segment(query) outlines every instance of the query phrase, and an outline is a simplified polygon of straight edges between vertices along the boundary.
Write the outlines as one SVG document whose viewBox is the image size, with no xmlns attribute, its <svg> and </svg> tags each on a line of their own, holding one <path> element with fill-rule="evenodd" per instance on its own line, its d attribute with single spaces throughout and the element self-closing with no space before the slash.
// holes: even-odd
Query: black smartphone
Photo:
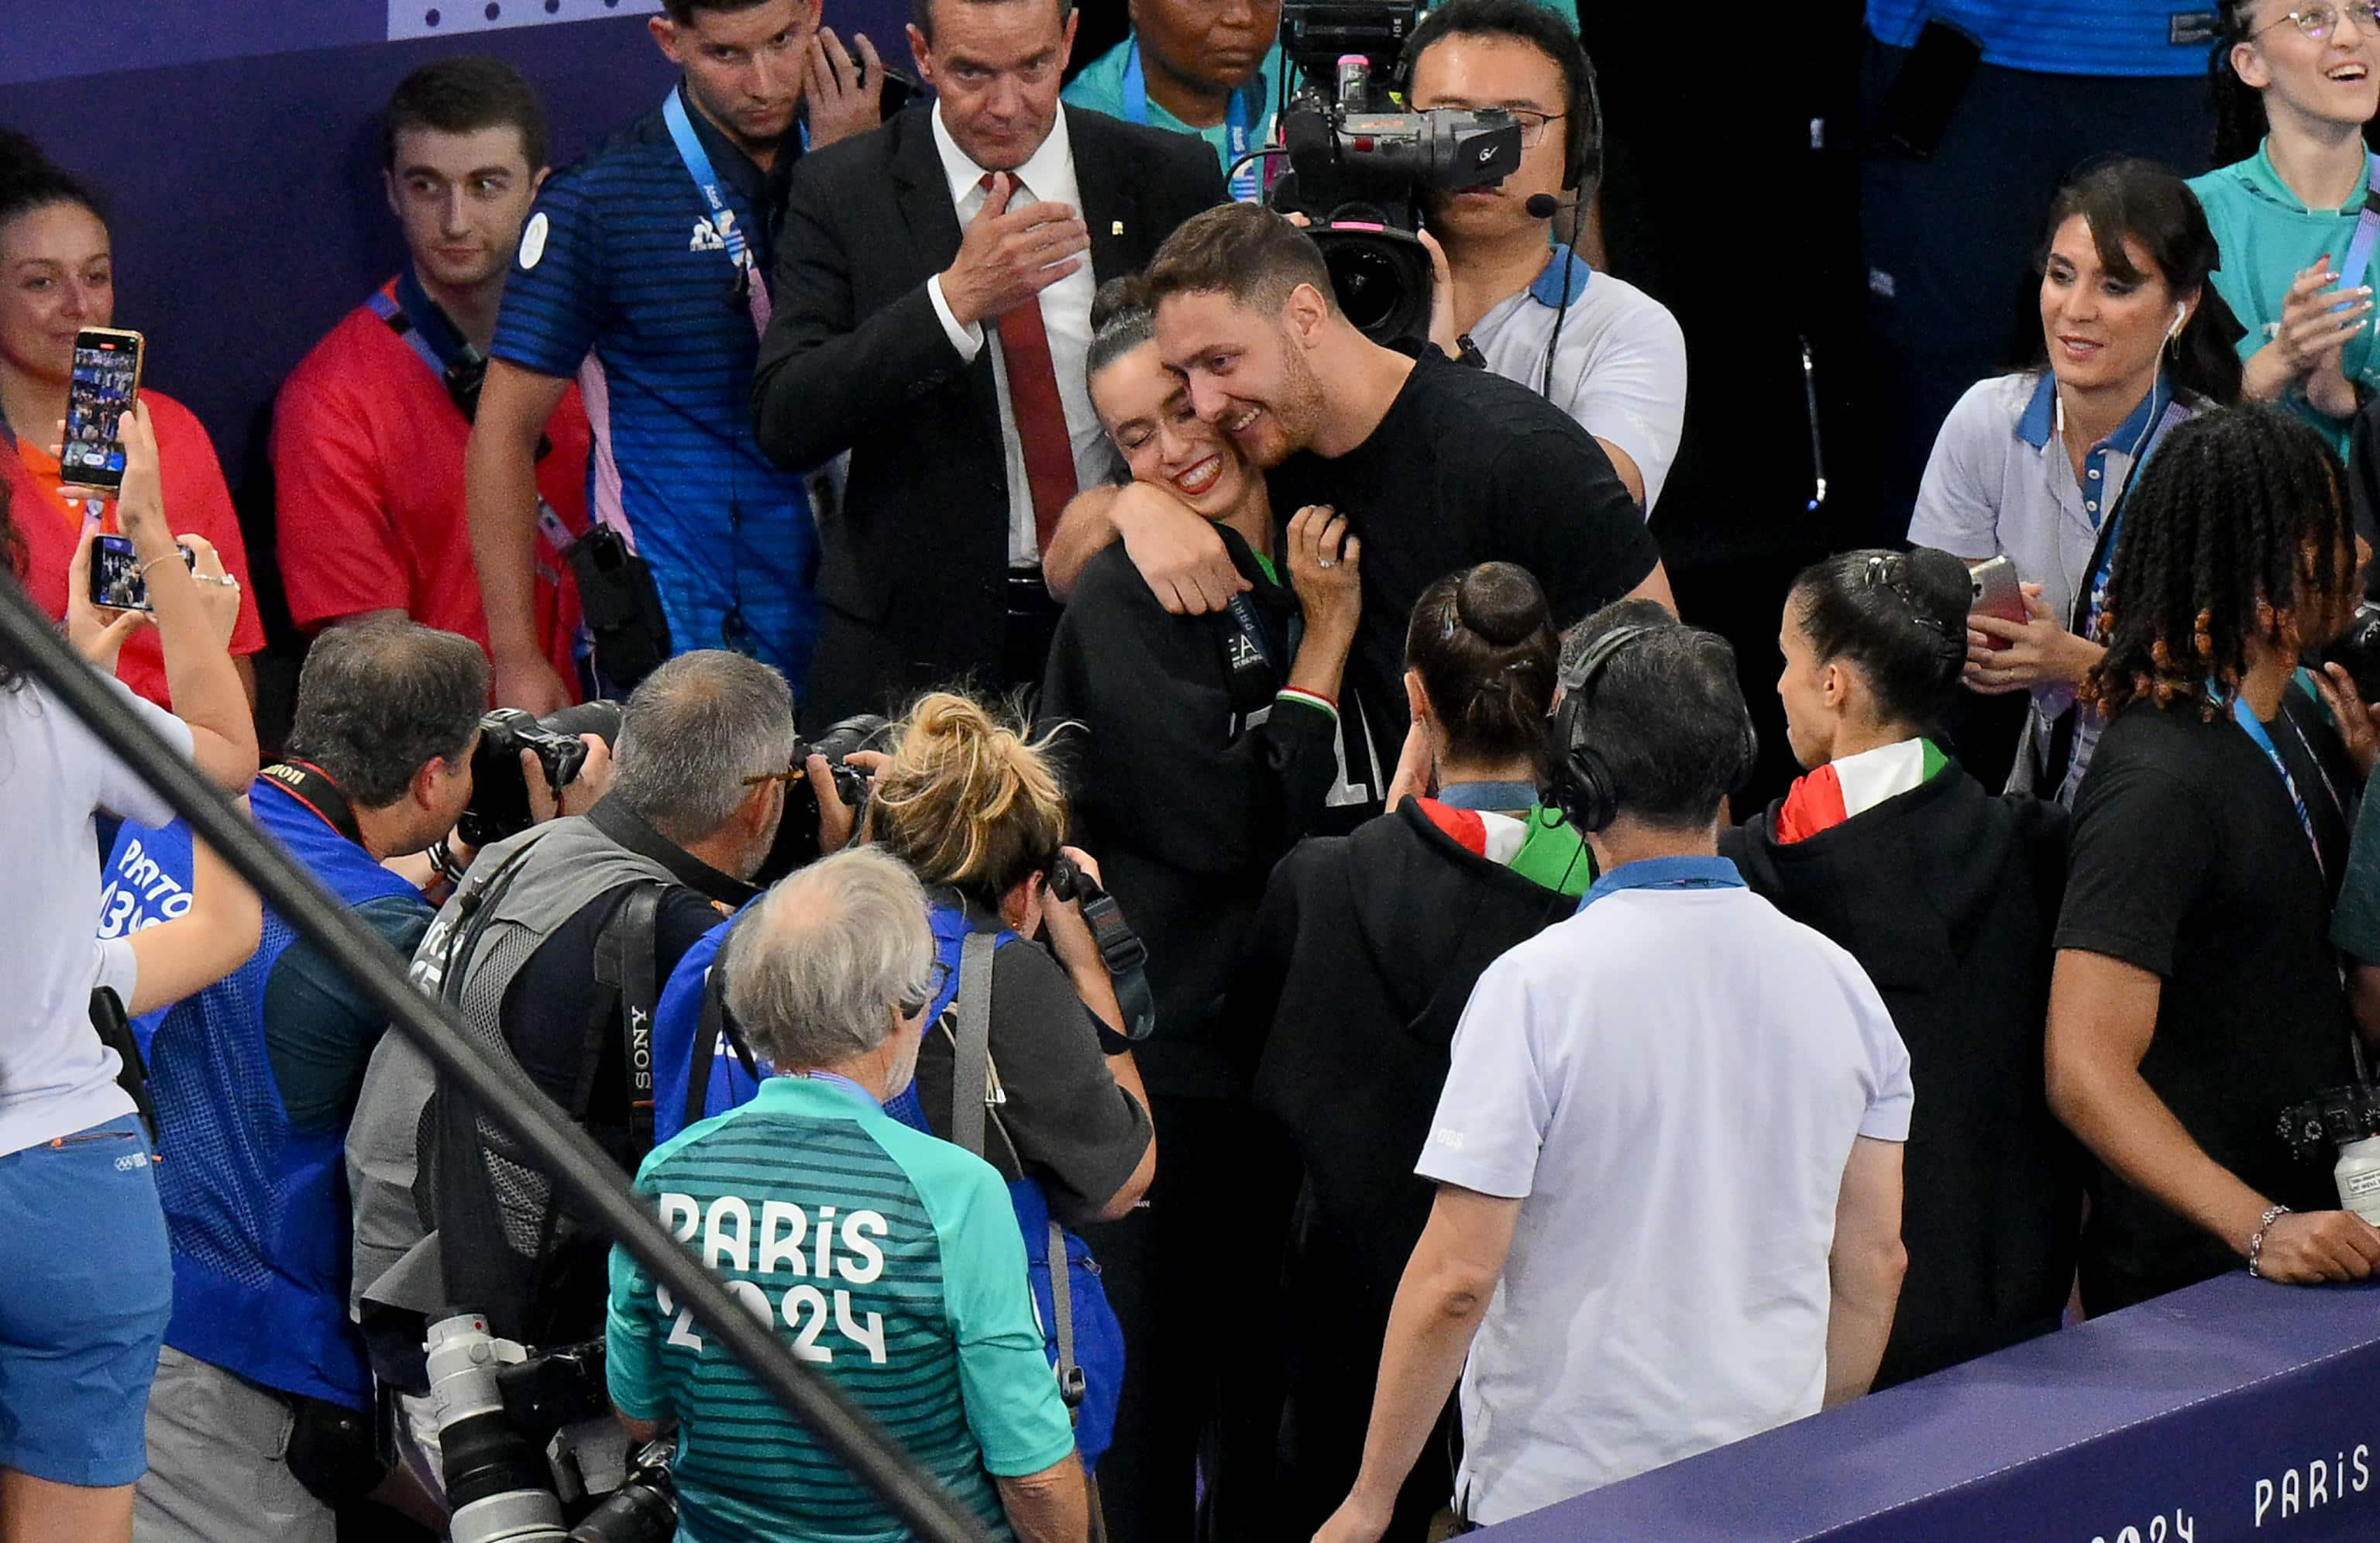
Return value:
<svg viewBox="0 0 2380 1543">
<path fill-rule="evenodd" d="M 1876 132 L 1886 144 L 1923 161 L 1931 159 L 1982 58 L 1983 45 L 1974 36 L 1939 18 L 1927 21 L 1884 94 L 1879 108 Z"/>
<path fill-rule="evenodd" d="M 74 345 L 64 440 L 61 449 L 61 480 L 66 485 L 115 490 L 121 486 L 126 458 L 117 434 L 121 418 L 132 408 L 140 385 L 145 345 L 139 332 L 89 328 L 78 332 Z"/>
<path fill-rule="evenodd" d="M 103 534 L 95 537 L 90 569 L 90 598 L 91 604 L 105 609 L 152 611 L 140 562 L 128 537 Z M 178 546 L 186 566 L 194 569 L 196 553 L 189 546 Z"/>
<path fill-rule="evenodd" d="M 883 67 L 880 99 L 880 114 L 886 119 L 920 95 L 921 89 L 917 82 L 905 72 L 888 65 Z"/>
</svg>

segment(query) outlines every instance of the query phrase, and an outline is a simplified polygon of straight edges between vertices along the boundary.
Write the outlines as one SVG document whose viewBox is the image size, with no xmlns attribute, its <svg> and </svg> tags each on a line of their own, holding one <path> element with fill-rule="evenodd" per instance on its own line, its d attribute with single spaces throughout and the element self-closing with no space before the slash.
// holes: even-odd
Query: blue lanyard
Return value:
<svg viewBox="0 0 2380 1543">
<path fill-rule="evenodd" d="M 2264 754 L 2279 775 L 2292 804 L 2295 814 L 2306 835 L 2319 870 L 2326 874 L 2326 868 L 2312 822 L 2307 804 L 2264 724 L 2257 720 L 2241 697 L 2235 695 L 2229 704 L 2232 717 Z"/>
<path fill-rule="evenodd" d="M 1227 155 L 1236 168 L 1231 172 L 1229 192 L 1234 201 L 1254 201 L 1261 195 L 1257 161 L 1238 164 L 1250 149 L 1251 115 L 1248 98 L 1262 90 L 1261 75 L 1255 82 L 1230 94 L 1225 123 Z M 1139 47 L 1136 39 L 1130 43 L 1122 85 L 1125 120 L 1145 127 L 1148 121 L 1148 101 Z"/>
<path fill-rule="evenodd" d="M 1439 803 L 1450 808 L 1476 811 L 1504 811 L 1533 808 L 1538 804 L 1538 790 L 1534 784 L 1517 781 L 1479 781 L 1442 786 L 1435 796 Z"/>
<path fill-rule="evenodd" d="M 1577 909 L 1582 912 L 1597 900 L 1627 890 L 1705 890 L 1748 887 L 1731 861 L 1724 857 L 1681 857 L 1643 859 L 1616 868 L 1600 876 L 1579 901 Z"/>
<path fill-rule="evenodd" d="M 765 284 L 735 209 L 728 201 L 715 170 L 694 128 L 678 88 L 673 87 L 662 106 L 665 122 L 682 163 L 711 212 L 711 222 L 727 252 L 756 298 L 765 298 Z"/>
<path fill-rule="evenodd" d="M 2154 420 L 2149 437 L 2131 457 L 2123 491 L 2103 490 L 2103 498 L 2114 498 L 2114 506 L 2105 523 L 2098 557 L 2083 596 L 2078 635 L 2095 641 L 2097 623 L 2106 607 L 2127 494 L 2138 480 L 2144 465 L 2169 431 L 2190 415 L 2179 400 L 2169 400 Z M 2162 372 L 2152 388 L 2152 407 L 2156 394 L 2168 389 Z"/>
<path fill-rule="evenodd" d="M 2380 245 L 2380 211 L 2375 211 L 2372 200 L 2380 195 L 2380 155 L 2367 152 L 2367 168 L 2364 188 L 2365 201 L 2361 211 L 2343 261 L 2338 271 L 2341 284 L 2350 286 L 2361 285 L 2374 255 L 2375 245 Z"/>
</svg>

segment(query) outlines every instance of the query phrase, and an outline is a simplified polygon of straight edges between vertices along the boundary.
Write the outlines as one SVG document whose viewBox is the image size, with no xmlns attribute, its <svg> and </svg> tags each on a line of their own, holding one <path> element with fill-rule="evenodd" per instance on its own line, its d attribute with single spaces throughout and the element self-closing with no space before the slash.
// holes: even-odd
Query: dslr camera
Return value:
<svg viewBox="0 0 2380 1543">
<path fill-rule="evenodd" d="M 1281 48 L 1304 82 L 1281 116 L 1290 171 L 1276 183 L 1269 201 L 1279 212 L 1304 213 L 1325 259 L 1338 302 L 1351 322 L 1374 341 L 1427 335 L 1433 283 L 1431 260 L 1418 239 L 1422 196 L 1494 186 L 1518 168 L 1524 149 L 1519 123 L 1500 109 L 1403 112 L 1373 84 L 1375 74 L 1394 69 L 1421 9 L 1421 0 L 1284 0 Z"/>
<path fill-rule="evenodd" d="M 892 722 L 877 714 L 857 714 L 831 724 L 816 741 L 796 745 L 794 765 L 798 769 L 811 753 L 825 757 L 838 795 L 856 820 L 863 812 L 871 788 L 867 773 L 846 762 L 852 752 L 882 749 L 891 735 Z M 819 839 L 820 803 L 806 776 L 789 781 L 784 810 L 770 854 L 753 882 L 764 888 L 820 856 Z"/>
<path fill-rule="evenodd" d="M 2321 662 L 2343 664 L 2355 683 L 2359 698 L 2365 703 L 2380 701 L 2380 604 L 2368 600 L 2362 602 L 2342 633 L 2321 651 Z"/>
<path fill-rule="evenodd" d="M 526 830 L 533 823 L 528 784 L 518 759 L 523 749 L 535 752 L 549 790 L 558 801 L 563 790 L 577 779 L 589 750 L 580 735 L 590 734 L 616 745 L 624 715 L 618 701 L 599 699 L 559 711 L 540 720 L 518 709 L 498 708 L 482 717 L 478 746 L 472 758 L 473 795 L 456 827 L 458 836 L 476 849 Z"/>
<path fill-rule="evenodd" d="M 484 1317 L 462 1313 L 431 1325 L 424 1345 L 453 1543 L 665 1543 L 675 1535 L 677 1510 L 672 1473 L 674 1439 L 657 1440 L 630 1453 L 623 1484 L 601 1498 L 584 1495 L 570 1472 L 571 1504 L 563 1500 L 549 1446 L 561 1427 L 610 1412 L 601 1342 L 540 1354 L 491 1334 Z"/>
</svg>

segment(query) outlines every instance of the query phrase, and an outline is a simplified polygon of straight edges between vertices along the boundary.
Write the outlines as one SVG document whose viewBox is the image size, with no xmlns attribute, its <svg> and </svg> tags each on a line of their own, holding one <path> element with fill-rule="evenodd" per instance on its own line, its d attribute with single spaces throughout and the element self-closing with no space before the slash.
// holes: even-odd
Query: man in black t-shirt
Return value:
<svg viewBox="0 0 2380 1543">
<path fill-rule="evenodd" d="M 2326 1166 L 2296 1163 L 2276 1129 L 2281 1110 L 2353 1079 L 2352 1022 L 2328 938 L 2331 900 L 2346 856 L 2353 797 L 2380 751 L 2362 705 L 2325 679 L 2322 704 L 2292 674 L 2301 649 L 2325 641 L 2352 607 L 2361 563 L 2342 498 L 2339 463 L 2308 427 L 2265 408 L 2205 413 L 2170 434 L 2132 490 L 2107 603 L 2114 630 L 2091 687 L 2113 712 L 2080 794 L 2048 1014 L 2046 1061 L 2051 1106 L 2098 1159 L 2080 1268 L 2084 1306 L 2096 1315 L 2247 1265 L 2263 1277 L 2291 1282 L 2363 1279 L 2380 1266 L 2380 1233 L 2339 1206 Z"/>
<path fill-rule="evenodd" d="M 1157 309 L 1157 339 L 1168 364 L 1184 377 L 1197 416 L 1224 429 L 1250 464 L 1268 468 L 1276 513 L 1325 504 L 1343 515 L 1364 541 L 1362 622 L 1347 674 L 1367 710 L 1376 744 L 1388 735 L 1390 762 L 1402 713 L 1403 638 L 1412 607 L 1424 588 L 1445 573 L 1489 560 L 1524 565 L 1544 587 L 1558 622 L 1564 626 L 1619 598 L 1642 595 L 1674 608 L 1662 564 L 1631 497 L 1594 438 L 1565 414 L 1517 383 L 1424 349 L 1419 359 L 1368 340 L 1338 309 L 1320 250 L 1305 232 L 1261 206 L 1231 203 L 1193 216 L 1160 247 L 1146 278 Z"/>
</svg>

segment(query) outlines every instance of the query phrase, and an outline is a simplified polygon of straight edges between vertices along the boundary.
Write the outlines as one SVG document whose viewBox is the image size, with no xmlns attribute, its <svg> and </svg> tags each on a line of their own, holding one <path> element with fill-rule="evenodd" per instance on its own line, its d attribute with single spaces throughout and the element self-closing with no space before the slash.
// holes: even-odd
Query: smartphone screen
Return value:
<svg viewBox="0 0 2380 1543">
<path fill-rule="evenodd" d="M 64 441 L 61 453 L 61 478 L 67 485 L 113 489 L 120 487 L 126 460 L 116 429 L 137 395 L 141 368 L 143 340 L 138 333 L 87 328 L 76 334 Z"/>
<path fill-rule="evenodd" d="M 94 539 L 90 575 L 90 600 L 93 605 L 105 609 L 152 611 L 139 559 L 128 537 L 103 534 Z M 185 544 L 178 549 L 187 567 L 195 568 L 196 553 Z"/>
</svg>

